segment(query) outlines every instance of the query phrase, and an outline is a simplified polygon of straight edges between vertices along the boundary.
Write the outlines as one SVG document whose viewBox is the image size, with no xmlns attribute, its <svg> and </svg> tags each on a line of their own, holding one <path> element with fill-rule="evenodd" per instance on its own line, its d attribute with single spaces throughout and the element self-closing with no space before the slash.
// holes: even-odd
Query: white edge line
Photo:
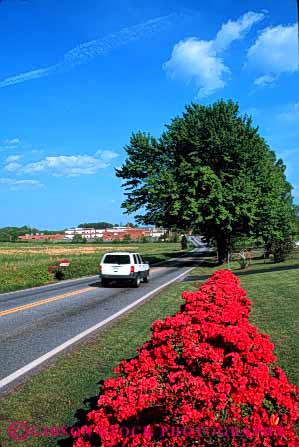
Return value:
<svg viewBox="0 0 299 447">
<path fill-rule="evenodd" d="M 78 341 L 115 319 L 148 298 L 150 296 L 184 276 L 190 272 L 194 267 L 189 268 L 189 269 L 172 279 L 153 290 L 143 296 L 125 307 L 109 317 L 77 335 L 50 351 L 33 361 L 1 380 L 0 381 L 0 389 L 6 386 L 17 379 L 35 368 L 73 344 Z"/>
</svg>

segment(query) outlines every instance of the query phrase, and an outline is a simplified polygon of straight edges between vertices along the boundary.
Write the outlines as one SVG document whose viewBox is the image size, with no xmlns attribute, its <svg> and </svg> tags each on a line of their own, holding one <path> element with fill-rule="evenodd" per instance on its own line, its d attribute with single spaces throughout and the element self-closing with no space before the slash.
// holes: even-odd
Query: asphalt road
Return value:
<svg viewBox="0 0 299 447">
<path fill-rule="evenodd" d="M 0 295 L 0 391 L 7 390 L 18 378 L 26 376 L 26 371 L 19 371 L 38 359 L 62 345 L 76 337 L 83 332 L 108 320 L 113 319 L 115 314 L 129 307 L 142 298 L 146 299 L 165 284 L 182 275 L 179 280 L 195 266 L 201 262 L 201 257 L 205 251 L 205 247 L 201 246 L 186 257 L 172 260 L 160 266 L 151 268 L 150 281 L 136 289 L 124 284 L 117 284 L 102 288 L 98 277 L 92 277 L 60 283 L 58 284 Z M 45 360 L 41 359 L 40 364 Z"/>
</svg>

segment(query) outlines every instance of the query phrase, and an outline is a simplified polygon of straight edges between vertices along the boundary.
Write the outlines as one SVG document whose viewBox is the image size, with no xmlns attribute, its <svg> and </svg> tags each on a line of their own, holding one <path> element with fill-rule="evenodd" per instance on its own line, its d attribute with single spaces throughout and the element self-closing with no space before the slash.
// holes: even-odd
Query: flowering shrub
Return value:
<svg viewBox="0 0 299 447">
<path fill-rule="evenodd" d="M 299 420 L 298 408 L 299 388 L 289 383 L 283 371 L 274 364 L 273 346 L 266 335 L 260 333 L 249 321 L 251 305 L 244 290 L 240 288 L 239 281 L 229 270 L 217 271 L 198 291 L 182 293 L 185 303 L 177 314 L 155 322 L 152 326 L 152 338 L 139 349 L 138 357 L 122 362 L 115 368 L 116 377 L 106 380 L 102 387 L 97 409 L 87 413 L 87 424 L 73 434 L 73 447 L 102 446 L 106 447 L 139 446 L 171 447 L 186 446 L 283 446 L 294 447 L 299 446 L 299 437 L 295 427 Z"/>
</svg>

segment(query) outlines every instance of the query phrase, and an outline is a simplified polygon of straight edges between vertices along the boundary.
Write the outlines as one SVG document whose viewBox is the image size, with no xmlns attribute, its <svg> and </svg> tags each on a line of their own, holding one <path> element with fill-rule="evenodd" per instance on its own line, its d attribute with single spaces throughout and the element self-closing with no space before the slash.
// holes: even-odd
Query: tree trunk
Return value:
<svg viewBox="0 0 299 447">
<path fill-rule="evenodd" d="M 218 260 L 218 264 L 221 265 L 222 265 L 227 257 L 228 252 L 229 248 L 229 239 L 223 235 L 222 236 L 218 236 L 220 237 L 216 239 L 217 246 Z"/>
<path fill-rule="evenodd" d="M 264 257 L 265 259 L 269 259 L 270 257 L 271 252 L 272 254 L 272 242 L 267 242 L 265 246 Z"/>
</svg>

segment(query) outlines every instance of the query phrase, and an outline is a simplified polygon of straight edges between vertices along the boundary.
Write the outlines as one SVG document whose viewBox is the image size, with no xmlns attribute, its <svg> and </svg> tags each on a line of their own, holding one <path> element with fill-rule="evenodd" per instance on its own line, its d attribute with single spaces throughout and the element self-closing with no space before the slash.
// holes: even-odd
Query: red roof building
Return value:
<svg viewBox="0 0 299 447">
<path fill-rule="evenodd" d="M 38 233 L 36 234 L 29 234 L 23 235 L 18 237 L 18 239 L 23 240 L 60 240 L 64 239 L 64 235 L 62 234 L 56 233 L 58 234 L 46 234 Z"/>
</svg>

